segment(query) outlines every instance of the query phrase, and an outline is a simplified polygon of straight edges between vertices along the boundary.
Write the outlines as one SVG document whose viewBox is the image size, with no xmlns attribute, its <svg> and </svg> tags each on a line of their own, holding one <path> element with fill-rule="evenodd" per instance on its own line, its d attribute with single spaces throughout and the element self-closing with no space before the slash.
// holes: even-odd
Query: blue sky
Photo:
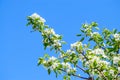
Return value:
<svg viewBox="0 0 120 80">
<path fill-rule="evenodd" d="M 119 30 L 120 24 L 120 0 L 0 0 L 0 28 L 0 57 L 1 55 L 0 62 L 0 80 L 62 80 L 61 76 L 57 79 L 56 79 L 54 74 L 52 72 L 52 75 L 48 76 L 47 72 L 42 66 L 38 67 L 37 65 L 37 61 L 40 56 L 43 56 L 43 53 L 48 52 L 43 50 L 42 39 L 39 33 L 37 32 L 30 33 L 31 29 L 31 27 L 26 27 L 26 23 L 27 23 L 26 18 L 29 14 L 30 15 L 35 12 L 39 14 L 47 20 L 46 24 L 47 24 L 55 29 L 56 33 L 64 35 L 64 40 L 68 42 L 67 47 L 71 43 L 80 39 L 75 36 L 79 31 L 80 27 L 82 23 L 86 22 L 91 23 L 89 22 L 95 21 L 99 23 L 99 27 L 101 28 L 108 27 L 106 28 L 111 29 L 115 28 Z M 76 78 L 72 79 L 75 80 L 79 80 Z M 51 55 L 54 53 L 50 53 Z"/>
</svg>

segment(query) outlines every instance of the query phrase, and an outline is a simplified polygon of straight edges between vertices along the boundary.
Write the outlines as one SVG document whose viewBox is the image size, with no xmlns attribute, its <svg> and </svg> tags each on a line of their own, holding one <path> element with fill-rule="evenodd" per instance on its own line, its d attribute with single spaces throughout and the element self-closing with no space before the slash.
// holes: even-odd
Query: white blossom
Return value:
<svg viewBox="0 0 120 80">
<path fill-rule="evenodd" d="M 111 64 L 109 62 L 100 60 L 100 63 L 102 63 L 106 65 L 107 65 Z"/>
<path fill-rule="evenodd" d="M 91 37 L 93 37 L 95 35 L 99 35 L 99 33 L 97 32 L 93 32 L 92 34 L 91 32 Z"/>
<path fill-rule="evenodd" d="M 118 71 L 120 74 L 120 67 L 118 67 Z"/>
<path fill-rule="evenodd" d="M 72 53 L 75 53 L 75 51 L 74 51 L 70 49 L 65 52 L 70 54 Z"/>
<path fill-rule="evenodd" d="M 71 45 L 71 49 L 82 46 L 82 43 L 78 41 L 72 44 Z"/>
<path fill-rule="evenodd" d="M 39 18 L 41 17 L 36 13 L 33 13 L 30 17 L 34 19 Z"/>
<path fill-rule="evenodd" d="M 114 57 L 113 58 L 113 63 L 115 64 L 119 62 L 120 60 L 120 58 L 116 56 Z"/>
<path fill-rule="evenodd" d="M 57 58 L 53 56 L 49 58 L 48 62 L 51 62 L 56 60 Z"/>
<path fill-rule="evenodd" d="M 64 54 L 60 53 L 59 58 L 63 58 L 64 56 Z"/>
<path fill-rule="evenodd" d="M 56 34 L 55 33 L 54 29 L 50 29 L 50 33 L 52 34 Z"/>
<path fill-rule="evenodd" d="M 67 69 L 67 73 L 76 72 L 76 68 L 69 68 L 71 69 Z"/>
<path fill-rule="evenodd" d="M 74 71 L 76 71 L 76 68 L 73 68 Z"/>
<path fill-rule="evenodd" d="M 46 23 L 46 20 L 36 13 L 33 13 L 30 17 L 33 19 L 40 19 L 40 21 L 44 23 L 45 21 Z"/>
<path fill-rule="evenodd" d="M 71 71 L 71 69 L 67 69 L 67 73 L 70 73 Z"/>
<path fill-rule="evenodd" d="M 104 50 L 99 48 L 95 49 L 91 52 L 95 54 L 100 54 L 104 55 Z"/>
<path fill-rule="evenodd" d="M 69 63 L 65 63 L 63 62 L 62 64 L 64 68 L 68 68 L 71 69 L 71 67 Z"/>
<path fill-rule="evenodd" d="M 89 61 L 86 61 L 85 64 L 87 66 L 90 64 Z"/>
<path fill-rule="evenodd" d="M 65 52 L 67 53 L 71 53 L 71 50 L 70 49 Z"/>
<path fill-rule="evenodd" d="M 61 46 L 62 45 L 59 40 L 53 40 L 54 43 L 53 46 Z"/>
<path fill-rule="evenodd" d="M 45 60 L 44 59 L 43 64 L 46 64 L 48 62 Z"/>
<path fill-rule="evenodd" d="M 58 67 L 59 64 L 55 62 L 54 61 L 51 67 L 53 70 Z"/>
<path fill-rule="evenodd" d="M 93 61 L 99 62 L 100 60 L 100 58 L 96 56 L 92 57 L 92 60 L 90 61 L 95 62 Z"/>
<path fill-rule="evenodd" d="M 85 30 L 85 32 L 90 31 L 88 30 L 93 30 L 91 28 L 87 27 Z"/>
<path fill-rule="evenodd" d="M 120 34 L 116 34 L 118 33 L 114 34 L 113 33 L 113 37 L 114 37 L 116 41 L 120 40 Z"/>
<path fill-rule="evenodd" d="M 113 77 L 114 75 L 114 70 L 110 69 L 109 73 L 110 71 L 110 75 L 111 73 Z"/>
<path fill-rule="evenodd" d="M 79 58 L 82 62 L 84 60 L 84 56 L 81 54 L 79 54 Z M 86 62 L 87 62 L 87 61 L 86 60 Z"/>
<path fill-rule="evenodd" d="M 61 46 L 62 44 L 58 41 L 59 42 L 54 42 L 53 46 L 55 47 L 56 46 Z"/>
<path fill-rule="evenodd" d="M 108 59 L 108 57 L 104 54 L 102 55 L 103 57 Z"/>
<path fill-rule="evenodd" d="M 57 38 L 58 38 L 62 35 L 57 34 L 54 33 Z"/>
<path fill-rule="evenodd" d="M 107 72 L 105 71 L 107 70 L 103 70 L 103 73 Z"/>
<path fill-rule="evenodd" d="M 45 29 L 43 34 L 49 34 L 47 35 L 51 34 L 54 34 L 55 36 L 55 32 L 54 29 L 50 28 L 49 29 Z"/>
<path fill-rule="evenodd" d="M 57 43 L 58 43 L 58 40 L 55 40 L 52 42 Z"/>
</svg>

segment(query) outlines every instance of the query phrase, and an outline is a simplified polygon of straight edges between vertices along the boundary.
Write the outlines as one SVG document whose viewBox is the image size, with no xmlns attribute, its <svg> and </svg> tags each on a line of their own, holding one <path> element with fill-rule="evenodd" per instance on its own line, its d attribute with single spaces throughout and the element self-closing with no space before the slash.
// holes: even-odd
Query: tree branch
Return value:
<svg viewBox="0 0 120 80">
<path fill-rule="evenodd" d="M 86 60 L 90 60 L 84 55 L 84 52 L 82 52 L 82 54 Z"/>
<path fill-rule="evenodd" d="M 98 69 L 97 69 L 101 75 L 102 77 L 103 75 L 104 80 L 108 80 L 107 79 L 102 72 Z"/>
<path fill-rule="evenodd" d="M 72 74 L 72 75 L 77 77 L 80 78 L 88 80 L 90 78 L 86 78 L 75 74 Z"/>
<path fill-rule="evenodd" d="M 86 73 L 89 75 L 89 79 L 87 80 L 94 80 L 94 76 L 91 76 L 89 72 Z M 87 61 L 89 61 L 89 60 L 84 54 L 84 52 L 82 52 L 82 54 Z"/>
<path fill-rule="evenodd" d="M 77 65 L 75 66 L 78 68 L 89 75 L 90 77 L 90 74 L 84 70 L 84 69 Z"/>
<path fill-rule="evenodd" d="M 83 77 L 76 74 L 70 74 L 73 76 L 80 78 L 87 80 L 89 80 L 89 78 Z M 67 73 L 65 70 L 61 69 L 60 70 Z"/>
</svg>

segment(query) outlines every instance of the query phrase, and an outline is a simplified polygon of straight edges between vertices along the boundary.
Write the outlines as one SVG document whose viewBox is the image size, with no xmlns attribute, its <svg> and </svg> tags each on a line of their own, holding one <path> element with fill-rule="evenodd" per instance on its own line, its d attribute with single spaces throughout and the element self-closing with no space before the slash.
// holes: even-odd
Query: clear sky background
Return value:
<svg viewBox="0 0 120 80">
<path fill-rule="evenodd" d="M 47 71 L 41 66 L 37 67 L 37 61 L 40 56 L 43 56 L 43 53 L 48 52 L 43 50 L 42 39 L 39 33 L 35 32 L 31 33 L 30 31 L 32 30 L 31 27 L 26 27 L 27 20 L 26 19 L 27 16 L 30 15 L 35 12 L 39 14 L 47 20 L 46 24 L 47 24 L 55 29 L 56 33 L 64 35 L 64 40 L 68 42 L 67 47 L 71 43 L 80 39 L 75 36 L 79 31 L 80 27 L 82 23 L 86 22 L 91 23 L 89 22 L 95 21 L 99 23 L 99 27 L 102 28 L 106 27 L 109 29 L 117 28 L 120 32 L 120 0 L 0 0 L 0 80 L 62 80 L 61 76 L 60 78 L 56 79 L 54 74 L 52 72 L 52 75 L 48 76 Z M 76 78 L 75 78 L 72 80 L 80 80 Z M 51 53 L 49 54 L 54 54 L 52 53 Z"/>
</svg>

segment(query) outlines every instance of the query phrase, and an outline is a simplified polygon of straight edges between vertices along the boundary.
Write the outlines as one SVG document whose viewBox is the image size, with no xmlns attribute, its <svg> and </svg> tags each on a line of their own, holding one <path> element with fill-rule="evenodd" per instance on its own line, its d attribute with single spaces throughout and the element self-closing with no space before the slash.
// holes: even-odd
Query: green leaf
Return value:
<svg viewBox="0 0 120 80">
<path fill-rule="evenodd" d="M 67 77 L 65 76 L 64 75 L 63 80 L 67 80 Z"/>
<path fill-rule="evenodd" d="M 63 80 L 70 80 L 70 76 L 66 75 L 63 77 Z"/>
<path fill-rule="evenodd" d="M 39 58 L 38 62 L 38 66 L 42 64 L 43 60 L 42 58 Z"/>
<path fill-rule="evenodd" d="M 51 45 L 48 43 L 44 43 L 43 46 L 44 44 L 44 50 L 45 48 L 46 50 L 47 46 Z"/>
<path fill-rule="evenodd" d="M 49 67 L 48 72 L 49 76 L 51 72 L 51 71 Z"/>
<path fill-rule="evenodd" d="M 94 39 L 92 38 L 91 38 L 87 41 L 92 41 Z"/>
<path fill-rule="evenodd" d="M 66 44 L 66 42 L 65 41 L 61 41 L 62 44 Z"/>
<path fill-rule="evenodd" d="M 81 34 L 77 34 L 76 36 L 81 36 Z"/>
<path fill-rule="evenodd" d="M 56 70 L 54 70 L 55 74 L 56 74 L 56 79 L 58 76 L 58 74 Z"/>
<path fill-rule="evenodd" d="M 93 22 L 90 24 L 94 27 L 98 26 L 99 25 L 95 22 Z"/>
<path fill-rule="evenodd" d="M 109 51 L 107 52 L 111 52 L 114 51 L 114 48 L 108 48 Z"/>
<path fill-rule="evenodd" d="M 65 54 L 65 52 L 61 50 L 60 52 L 63 54 Z"/>
<path fill-rule="evenodd" d="M 89 73 L 89 69 L 88 69 L 84 72 Z"/>
<path fill-rule="evenodd" d="M 107 72 L 105 72 L 104 75 L 107 76 L 110 74 Z"/>
<path fill-rule="evenodd" d="M 49 58 L 50 56 L 48 54 L 44 54 L 44 58 Z"/>
<path fill-rule="evenodd" d="M 81 43 L 84 39 L 84 38 L 83 36 L 80 40 Z"/>
<path fill-rule="evenodd" d="M 46 28 L 48 28 L 48 25 L 43 26 Z"/>
<path fill-rule="evenodd" d="M 93 66 L 97 66 L 97 62 L 95 60 L 93 63 Z"/>
<path fill-rule="evenodd" d="M 87 47 L 90 47 L 90 43 L 89 44 L 88 42 Z"/>
<path fill-rule="evenodd" d="M 117 29 L 114 29 L 113 31 L 114 35 L 117 31 Z"/>
<path fill-rule="evenodd" d="M 82 30 L 80 31 L 84 33 L 85 31 L 83 29 L 79 29 Z"/>
<path fill-rule="evenodd" d="M 28 26 L 32 24 L 29 22 L 25 25 Z"/>
<path fill-rule="evenodd" d="M 42 31 L 44 30 L 44 26 L 42 25 L 39 26 L 41 32 Z"/>
</svg>

